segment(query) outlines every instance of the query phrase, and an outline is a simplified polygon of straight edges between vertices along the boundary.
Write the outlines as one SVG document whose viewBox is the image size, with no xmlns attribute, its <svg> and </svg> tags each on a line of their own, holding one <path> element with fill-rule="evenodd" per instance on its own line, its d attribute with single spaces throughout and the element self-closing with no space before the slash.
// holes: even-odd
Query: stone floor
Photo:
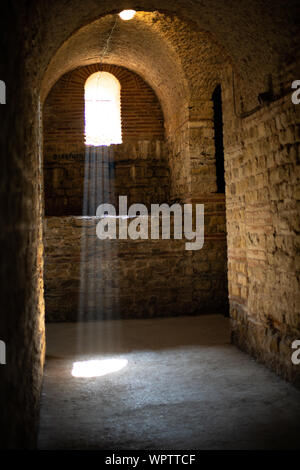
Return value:
<svg viewBox="0 0 300 470">
<path fill-rule="evenodd" d="M 96 323 L 74 324 L 49 324 L 47 328 L 47 355 L 40 421 L 39 449 L 160 449 L 165 450 L 194 449 L 275 449 L 300 448 L 300 392 L 230 344 L 228 320 L 221 316 L 211 316 L 142 320 L 111 321 Z M 108 358 L 125 359 L 129 362 L 122 370 L 98 377 L 84 378 L 72 377 L 73 362 Z"/>
</svg>

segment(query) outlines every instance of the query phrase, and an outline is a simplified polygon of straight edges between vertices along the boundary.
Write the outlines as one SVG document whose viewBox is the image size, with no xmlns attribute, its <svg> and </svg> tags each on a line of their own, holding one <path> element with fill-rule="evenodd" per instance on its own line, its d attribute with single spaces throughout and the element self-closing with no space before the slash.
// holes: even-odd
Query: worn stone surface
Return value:
<svg viewBox="0 0 300 470">
<path fill-rule="evenodd" d="M 230 326 L 228 320 L 218 314 L 200 317 L 113 321 L 92 323 L 47 324 L 47 361 L 42 401 L 38 449 L 111 449 L 111 451 L 145 449 L 194 450 L 299 449 L 300 413 L 300 392 L 230 344 Z M 75 361 L 101 360 L 110 358 L 128 360 L 128 365 L 119 371 L 99 377 L 80 378 L 70 375 Z"/>
<path fill-rule="evenodd" d="M 190 315 L 221 312 L 227 314 L 226 240 L 225 232 L 224 201 L 206 201 L 205 224 L 205 241 L 202 249 L 195 251 L 185 251 L 186 239 L 178 240 L 130 240 L 114 240 L 102 241 L 97 238 L 96 227 L 99 220 L 94 217 L 47 217 L 45 225 L 44 233 L 45 247 L 45 284 L 46 316 L 48 321 L 67 321 L 124 318 L 147 318 L 176 315 Z M 151 227 L 151 220 L 149 220 L 149 238 Z"/>
<path fill-rule="evenodd" d="M 43 271 L 42 219 L 41 188 L 42 181 L 41 154 L 41 115 L 39 105 L 39 90 L 33 76 L 26 71 L 26 58 L 28 51 L 24 36 L 25 24 L 24 3 L 14 2 L 5 2 L 1 5 L 0 24 L 0 76 L 6 85 L 6 104 L 0 106 L 0 121 L 1 125 L 0 140 L 1 176 L 0 192 L 1 208 L 0 214 L 1 226 L 1 272 L 0 295 L 1 303 L 0 326 L 0 339 L 6 343 L 6 365 L 0 365 L 0 448 L 35 448 L 40 393 L 42 380 L 45 347 L 44 324 Z M 32 24 L 33 32 L 37 23 L 35 19 Z"/>
</svg>

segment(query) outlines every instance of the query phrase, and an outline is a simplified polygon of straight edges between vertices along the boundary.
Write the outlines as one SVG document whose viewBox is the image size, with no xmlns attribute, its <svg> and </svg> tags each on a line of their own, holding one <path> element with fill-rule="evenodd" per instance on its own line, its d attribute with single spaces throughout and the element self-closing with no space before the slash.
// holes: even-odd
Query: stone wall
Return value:
<svg viewBox="0 0 300 470">
<path fill-rule="evenodd" d="M 199 105 L 198 111 L 193 113 L 182 125 L 172 131 L 168 138 L 169 160 L 170 174 L 171 198 L 183 200 L 187 197 L 197 197 L 197 195 L 205 193 L 210 194 L 217 193 L 215 148 L 214 137 L 213 104 L 211 95 Z"/>
<path fill-rule="evenodd" d="M 98 205 L 104 203 L 116 204 L 120 195 L 127 195 L 129 205 L 136 203 L 145 203 L 148 207 L 152 203 L 164 203 L 169 201 L 170 195 L 170 173 L 168 165 L 168 155 L 166 146 L 162 140 L 152 141 L 145 140 L 92 149 L 86 148 L 83 152 L 48 155 L 44 166 L 45 196 L 45 216 L 86 215 L 95 215 Z"/>
<path fill-rule="evenodd" d="M 121 88 L 121 106 L 122 138 L 123 142 L 142 140 L 164 140 L 164 119 L 159 101 L 155 93 L 151 88 L 138 74 L 120 66 L 104 64 L 92 64 L 87 66 L 77 68 L 61 76 L 49 93 L 44 104 L 44 150 L 46 155 L 53 153 L 66 153 L 67 150 L 71 152 L 84 145 L 84 88 L 86 80 L 94 73 L 104 71 L 112 74 L 119 80 Z"/>
<path fill-rule="evenodd" d="M 96 235 L 96 227 L 98 219 L 90 217 L 47 217 L 45 224 L 45 283 L 46 317 L 48 321 L 71 321 L 108 318 L 145 318 L 176 315 L 189 315 L 215 313 L 227 314 L 226 240 L 224 196 L 213 196 L 209 198 L 202 198 L 201 202 L 205 204 L 205 242 L 202 250 L 192 251 L 185 251 L 185 239 L 181 240 L 122 240 L 100 241 Z"/>
<path fill-rule="evenodd" d="M 247 117 L 242 118 L 233 112 L 232 75 L 230 71 L 224 81 L 225 138 L 226 192 L 228 244 L 228 272 L 230 307 L 232 322 L 232 336 L 233 342 L 290 380 L 299 382 L 299 367 L 293 365 L 291 361 L 292 350 L 291 343 L 300 337 L 299 239 L 299 152 L 300 144 L 299 125 L 300 107 L 292 104 L 290 94 L 262 107 Z"/>
<path fill-rule="evenodd" d="M 6 343 L 6 365 L 0 365 L 0 449 L 11 449 L 35 448 L 38 420 L 40 391 L 42 382 L 45 347 L 44 305 L 43 286 L 43 258 L 41 186 L 42 174 L 41 159 L 41 116 L 38 90 L 31 74 L 27 73 L 25 63 L 32 45 L 24 33 L 26 26 L 24 22 L 30 7 L 22 2 L 13 1 L 1 3 L 0 26 L 0 47 L 1 51 L 0 76 L 7 86 L 6 104 L 0 106 L 0 121 L 1 125 L 0 140 L 1 180 L 0 188 L 1 200 L 0 220 L 2 229 L 0 234 L 1 246 L 0 296 L 1 300 L 0 329 L 0 339 Z M 34 19 L 30 25 L 33 31 L 37 31 Z"/>
</svg>

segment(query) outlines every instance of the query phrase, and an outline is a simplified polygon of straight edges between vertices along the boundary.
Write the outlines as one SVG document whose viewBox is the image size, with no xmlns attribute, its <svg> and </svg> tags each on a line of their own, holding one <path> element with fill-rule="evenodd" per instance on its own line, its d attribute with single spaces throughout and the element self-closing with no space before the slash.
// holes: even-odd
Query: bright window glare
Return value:
<svg viewBox="0 0 300 470">
<path fill-rule="evenodd" d="M 73 363 L 72 375 L 75 377 L 87 377 L 87 378 L 104 376 L 105 375 L 116 372 L 126 367 L 128 363 L 128 359 L 108 359 L 104 360 L 93 360 L 77 362 Z"/>
<path fill-rule="evenodd" d="M 120 92 L 120 83 L 115 76 L 107 72 L 96 72 L 89 77 L 85 84 L 85 141 L 86 145 L 99 146 L 103 145 L 108 146 L 114 144 L 122 144 L 121 119 Z"/>
</svg>

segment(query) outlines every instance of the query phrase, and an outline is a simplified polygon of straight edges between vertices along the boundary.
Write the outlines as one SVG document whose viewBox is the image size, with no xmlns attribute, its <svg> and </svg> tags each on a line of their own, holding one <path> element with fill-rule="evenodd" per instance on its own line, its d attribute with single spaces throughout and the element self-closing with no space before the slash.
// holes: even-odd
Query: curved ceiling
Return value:
<svg viewBox="0 0 300 470">
<path fill-rule="evenodd" d="M 286 0 L 251 0 L 230 0 L 226 1 L 222 0 L 141 0 L 137 3 L 133 0 L 116 0 L 112 3 L 108 0 L 84 0 L 53 0 L 47 3 L 47 8 L 43 8 L 43 4 L 39 2 L 34 2 L 34 11 L 27 14 L 33 16 L 30 23 L 34 24 L 36 15 L 43 28 L 41 32 L 34 31 L 35 36 L 40 33 L 44 49 L 38 53 L 44 55 L 41 59 L 41 74 L 45 70 L 51 59 L 66 40 L 82 27 L 105 15 L 118 12 L 125 8 L 147 11 L 161 11 L 176 15 L 187 22 L 194 22 L 199 30 L 209 32 L 227 51 L 233 61 L 245 76 L 254 73 L 264 67 L 268 67 L 269 63 L 275 61 L 280 65 L 280 59 L 289 54 L 291 44 L 296 43 L 299 33 L 297 22 L 300 6 L 298 0 L 289 0 L 288 5 Z"/>
<path fill-rule="evenodd" d="M 195 25 L 187 23 L 176 17 L 157 12 L 138 12 L 133 20 L 126 22 L 122 21 L 117 15 L 108 15 L 80 29 L 65 42 L 52 59 L 44 77 L 42 89 L 42 101 L 57 80 L 64 74 L 78 67 L 99 62 L 120 65 L 132 70 L 142 76 L 145 81 L 154 89 L 161 102 L 167 124 L 188 118 L 188 108 L 192 101 L 200 98 L 209 89 L 218 81 L 220 66 L 226 62 L 226 53 L 213 42 L 209 34 L 197 31 Z"/>
<path fill-rule="evenodd" d="M 142 0 L 136 5 L 134 0 L 115 0 L 113 10 L 110 1 L 80 0 L 53 0 L 42 12 L 39 3 L 34 14 L 38 13 L 38 22 L 43 25 L 32 42 L 43 44 L 43 49 L 35 48 L 36 58 L 31 64 L 39 64 L 36 74 L 38 80 L 43 81 L 41 94 L 42 100 L 60 76 L 77 67 L 97 62 L 118 12 L 125 8 L 133 8 L 139 11 L 135 18 L 127 23 L 119 20 L 113 35 L 108 53 L 102 62 L 125 66 L 141 75 L 156 92 L 161 102 L 167 122 L 171 120 L 178 121 L 178 116 L 187 114 L 189 105 L 193 99 L 200 100 L 206 89 L 208 93 L 218 80 L 218 76 L 224 64 L 230 60 L 245 82 L 248 89 L 260 87 L 268 74 L 277 71 L 286 58 L 287 62 L 291 45 L 296 44 L 299 33 L 297 26 L 297 15 L 299 11 L 299 1 L 290 0 L 288 9 L 285 0 L 252 0 L 250 5 L 249 0 L 175 0 Z M 30 43 L 29 35 L 26 42 Z"/>
</svg>

